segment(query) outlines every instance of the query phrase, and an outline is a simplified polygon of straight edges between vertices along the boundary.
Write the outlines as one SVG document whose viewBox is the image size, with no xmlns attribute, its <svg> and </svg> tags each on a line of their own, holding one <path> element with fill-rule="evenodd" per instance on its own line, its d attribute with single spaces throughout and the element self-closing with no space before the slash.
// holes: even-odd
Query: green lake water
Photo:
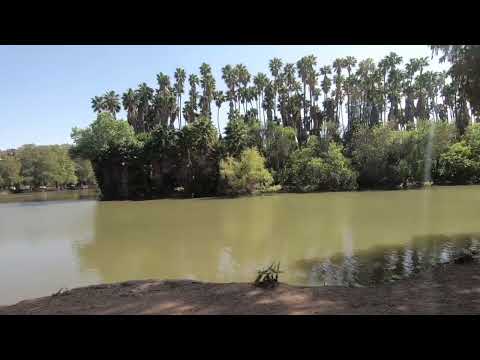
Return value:
<svg viewBox="0 0 480 360">
<path fill-rule="evenodd" d="M 411 275 L 425 267 L 448 261 L 463 248 L 480 248 L 480 186 L 455 186 L 402 191 L 377 191 L 344 193 L 288 194 L 232 199 L 178 199 L 135 202 L 98 202 L 90 192 L 69 192 L 11 195 L 0 194 L 0 304 L 10 304 L 28 298 L 50 295 L 59 289 L 136 279 L 191 279 L 213 282 L 252 282 L 257 270 L 279 260 L 282 272 L 280 281 L 296 285 L 322 286 L 327 285 L 369 285 Z"/>
</svg>

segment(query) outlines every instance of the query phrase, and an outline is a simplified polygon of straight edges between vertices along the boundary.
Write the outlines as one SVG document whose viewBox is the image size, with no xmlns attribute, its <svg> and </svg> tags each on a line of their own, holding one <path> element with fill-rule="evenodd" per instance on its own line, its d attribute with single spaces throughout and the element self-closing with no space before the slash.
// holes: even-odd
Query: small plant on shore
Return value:
<svg viewBox="0 0 480 360">
<path fill-rule="evenodd" d="M 263 288 L 275 288 L 278 284 L 278 277 L 281 272 L 280 269 L 280 263 L 272 263 L 268 268 L 261 270 L 257 271 L 257 277 L 254 282 L 255 286 Z"/>
</svg>

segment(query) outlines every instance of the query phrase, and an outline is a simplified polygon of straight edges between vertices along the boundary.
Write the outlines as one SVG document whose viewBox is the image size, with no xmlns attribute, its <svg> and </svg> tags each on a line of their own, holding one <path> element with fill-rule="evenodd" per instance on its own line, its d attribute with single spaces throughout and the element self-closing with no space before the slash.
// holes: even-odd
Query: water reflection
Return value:
<svg viewBox="0 0 480 360">
<path fill-rule="evenodd" d="M 478 187 L 464 187 L 461 192 L 458 187 L 453 192 L 451 188 L 431 189 L 424 191 L 315 194 L 215 200 L 168 200 L 137 202 L 99 202 L 94 210 L 93 238 L 78 249 L 79 262 L 84 269 L 95 271 L 104 283 L 135 279 L 160 278 L 190 278 L 213 282 L 252 281 L 257 270 L 279 260 L 283 271 L 281 281 L 299 285 L 324 285 L 367 284 L 391 276 L 408 276 L 417 271 L 419 264 L 435 264 L 448 258 L 449 248 L 448 238 L 414 234 L 457 233 L 461 230 L 473 232 L 478 230 L 475 212 L 480 211 L 479 202 L 474 200 L 478 193 Z M 451 211 L 461 206 L 471 210 L 453 218 Z"/>
<path fill-rule="evenodd" d="M 63 201 L 80 200 L 93 200 L 97 198 L 99 193 L 94 189 L 83 189 L 81 190 L 73 190 L 53 191 L 37 192 L 14 194 L 0 194 L 0 204 L 4 203 L 17 203 L 19 204 L 35 202 Z"/>
<path fill-rule="evenodd" d="M 295 262 L 292 266 L 296 273 L 304 274 L 309 280 L 309 285 L 337 285 L 348 286 L 361 285 L 365 286 L 388 282 L 407 277 L 433 266 L 450 262 L 464 251 L 480 251 L 479 241 L 480 233 L 458 234 L 449 236 L 443 235 L 432 235 L 415 237 L 403 246 L 391 247 L 383 247 L 379 246 L 369 250 L 357 252 L 353 257 L 347 253 L 338 253 L 328 258 L 302 259 Z"/>
<path fill-rule="evenodd" d="M 280 281 L 297 285 L 324 285 L 364 284 L 414 273 L 423 265 L 427 266 L 448 260 L 459 245 L 449 234 L 470 234 L 468 246 L 478 246 L 478 215 L 480 211 L 480 186 L 455 186 L 412 191 L 308 194 L 286 194 L 261 197 L 213 200 L 190 199 L 186 200 L 161 200 L 138 202 L 55 201 L 0 203 L 0 290 L 0 304 L 14 299 L 47 295 L 63 287 L 71 288 L 92 283 L 154 278 L 165 279 L 185 278 L 214 282 L 251 282 L 259 269 L 279 261 L 283 272 Z M 448 234 L 434 237 L 428 234 Z"/>
</svg>

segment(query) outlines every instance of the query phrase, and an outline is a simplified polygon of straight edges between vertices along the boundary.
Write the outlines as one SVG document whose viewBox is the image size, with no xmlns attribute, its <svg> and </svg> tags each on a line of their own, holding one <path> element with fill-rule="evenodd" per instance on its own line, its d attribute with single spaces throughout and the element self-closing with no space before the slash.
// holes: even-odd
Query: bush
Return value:
<svg viewBox="0 0 480 360">
<path fill-rule="evenodd" d="M 461 141 L 450 146 L 447 151 L 440 156 L 438 174 L 441 181 L 448 183 L 465 184 L 473 182 L 475 174 L 479 171 L 478 165 L 479 164 L 472 159 L 472 149 L 465 141 Z"/>
<path fill-rule="evenodd" d="M 229 120 L 225 129 L 225 137 L 223 141 L 224 148 L 228 154 L 235 157 L 240 155 L 240 154 L 244 149 L 255 147 L 261 151 L 263 149 L 262 132 L 261 126 L 258 120 L 247 121 L 241 116 L 237 116 Z"/>
<path fill-rule="evenodd" d="M 288 160 L 293 151 L 297 149 L 296 129 L 289 127 L 284 127 L 271 123 L 270 122 L 267 132 L 267 140 L 266 147 L 267 163 L 276 173 L 280 173 L 284 170 Z"/>
<path fill-rule="evenodd" d="M 352 135 L 352 164 L 359 174 L 358 180 L 360 187 L 370 188 L 381 187 L 395 187 L 402 184 L 412 183 L 422 183 L 429 178 L 438 179 L 438 162 L 441 154 L 445 152 L 455 139 L 455 130 L 453 126 L 448 124 L 421 124 L 416 130 L 396 131 L 386 127 L 366 128 L 360 128 Z"/>
<path fill-rule="evenodd" d="M 470 146 L 472 153 L 472 155 L 475 161 L 480 162 L 480 124 L 474 124 L 467 129 L 466 136 L 465 135 L 466 143 Z"/>
<path fill-rule="evenodd" d="M 357 189 L 357 175 L 351 168 L 349 161 L 343 154 L 341 145 L 331 142 L 328 146 L 327 152 L 320 152 L 319 148 L 321 145 L 315 137 L 311 136 L 306 147 L 296 151 L 292 154 L 287 167 L 285 182 L 288 185 L 293 186 L 296 191 L 304 192 L 317 191 L 345 191 Z"/>
<path fill-rule="evenodd" d="M 384 127 L 378 127 L 371 129 L 362 127 L 353 133 L 352 140 L 352 149 L 353 147 L 352 158 L 353 166 L 359 172 L 358 181 L 360 187 L 388 187 L 396 185 L 402 182 L 398 166 L 400 161 L 399 154 L 395 152 L 394 141 L 394 132 L 388 128 Z"/>
<path fill-rule="evenodd" d="M 265 167 L 265 160 L 255 148 L 251 148 L 242 151 L 239 161 L 230 156 L 220 161 L 220 175 L 222 182 L 222 187 L 221 192 L 228 194 L 232 194 L 236 195 L 243 194 L 251 194 L 268 189 L 273 182 L 272 176 Z"/>
</svg>

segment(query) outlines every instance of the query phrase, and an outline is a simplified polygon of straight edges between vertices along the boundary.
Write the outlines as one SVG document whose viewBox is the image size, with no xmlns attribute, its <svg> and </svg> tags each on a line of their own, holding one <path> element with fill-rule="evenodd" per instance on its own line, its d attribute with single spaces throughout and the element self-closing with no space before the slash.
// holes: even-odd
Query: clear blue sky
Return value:
<svg viewBox="0 0 480 360">
<path fill-rule="evenodd" d="M 182 66 L 188 74 L 194 72 L 198 74 L 201 63 L 205 62 L 211 65 L 217 81 L 217 88 L 224 90 L 225 86 L 221 78 L 221 69 L 224 65 L 244 63 L 252 75 L 260 71 L 268 74 L 268 61 L 274 57 L 280 57 L 286 62 L 295 62 L 303 56 L 313 54 L 317 56 L 319 65 L 331 64 L 335 58 L 351 55 L 360 60 L 369 57 L 377 61 L 392 51 L 404 57 L 404 61 L 412 57 L 432 56 L 428 46 L 366 46 L 360 45 L 346 46 L 203 46 L 97 46 L 0 46 L 0 149 L 14 148 L 27 143 L 42 144 L 71 143 L 70 135 L 72 127 L 86 127 L 95 117 L 90 104 L 91 98 L 108 90 L 114 90 L 120 94 L 130 87 L 134 88 L 142 81 L 156 88 L 156 74 L 163 72 L 172 77 L 176 67 Z M 446 64 L 438 65 L 435 58 L 431 63 L 434 70 L 444 69 Z M 226 106 L 225 111 L 221 113 L 221 126 L 225 126 Z M 213 118 L 216 124 L 216 111 Z M 126 116 L 122 110 L 121 117 Z"/>
</svg>

